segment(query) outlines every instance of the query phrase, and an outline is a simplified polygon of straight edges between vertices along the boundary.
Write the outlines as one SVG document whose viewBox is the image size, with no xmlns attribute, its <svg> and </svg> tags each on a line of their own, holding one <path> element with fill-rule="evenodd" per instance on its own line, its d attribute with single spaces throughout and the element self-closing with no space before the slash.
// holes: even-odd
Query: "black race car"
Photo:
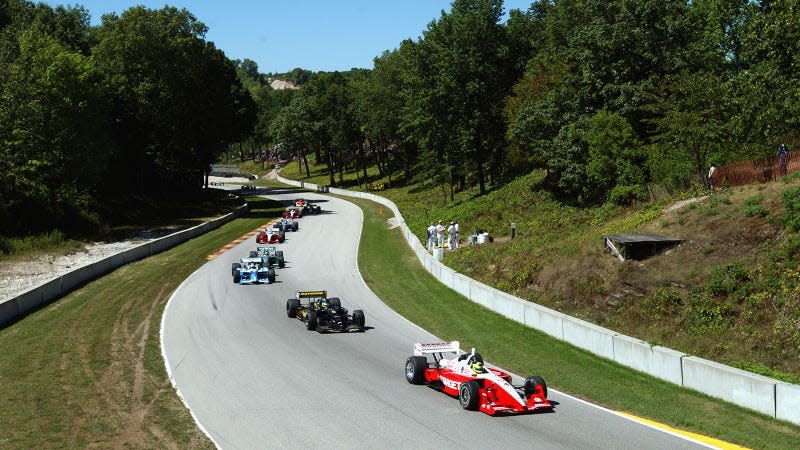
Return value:
<svg viewBox="0 0 800 450">
<path fill-rule="evenodd" d="M 328 331 L 347 331 L 354 330 L 363 331 L 365 327 L 365 317 L 362 310 L 354 310 L 350 315 L 347 309 L 342 307 L 340 299 L 335 297 L 327 299 L 327 291 L 298 291 L 295 298 L 288 299 L 286 304 L 287 316 L 291 318 L 297 318 L 306 323 L 306 328 L 311 331 L 315 330 L 321 333 Z M 302 303 L 301 299 L 308 299 L 306 303 Z"/>
</svg>

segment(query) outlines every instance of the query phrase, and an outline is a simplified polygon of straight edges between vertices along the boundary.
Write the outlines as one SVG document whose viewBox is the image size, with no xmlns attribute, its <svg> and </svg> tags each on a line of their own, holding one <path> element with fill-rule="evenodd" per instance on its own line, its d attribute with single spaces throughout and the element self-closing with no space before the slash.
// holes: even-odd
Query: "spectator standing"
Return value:
<svg viewBox="0 0 800 450">
<path fill-rule="evenodd" d="M 448 247 L 452 250 L 456 249 L 455 244 L 455 238 L 456 236 L 455 225 L 454 221 L 451 221 L 450 224 L 447 229 L 448 239 Z"/>
<path fill-rule="evenodd" d="M 717 170 L 714 164 L 712 164 L 709 170 L 708 175 L 708 182 L 710 190 L 713 192 L 714 188 L 714 177 L 716 173 Z"/>
<path fill-rule="evenodd" d="M 458 222 L 454 220 L 455 236 L 455 249 L 458 249 L 460 245 L 460 226 Z"/>
<path fill-rule="evenodd" d="M 787 147 L 785 143 L 781 143 L 778 150 L 777 154 L 779 165 L 779 172 L 781 176 L 787 175 L 788 171 L 788 163 L 789 155 Z"/>
<path fill-rule="evenodd" d="M 436 228 L 437 244 L 440 248 L 444 246 L 444 242 L 445 228 L 443 225 L 441 220 L 440 220 Z"/>
<path fill-rule="evenodd" d="M 427 229 L 427 248 L 429 252 L 432 252 L 435 245 L 437 227 L 436 227 L 432 221 Z"/>
</svg>

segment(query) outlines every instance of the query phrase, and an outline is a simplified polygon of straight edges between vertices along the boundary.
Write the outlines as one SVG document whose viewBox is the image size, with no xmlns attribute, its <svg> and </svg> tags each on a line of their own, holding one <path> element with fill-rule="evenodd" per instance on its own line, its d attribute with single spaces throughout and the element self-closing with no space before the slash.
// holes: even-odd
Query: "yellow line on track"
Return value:
<svg viewBox="0 0 800 450">
<path fill-rule="evenodd" d="M 622 412 L 617 411 L 619 414 L 635 421 L 682 436 L 698 441 L 722 450 L 735 450 L 748 449 L 748 448 L 706 436 L 671 427 L 660 423 Z"/>
</svg>

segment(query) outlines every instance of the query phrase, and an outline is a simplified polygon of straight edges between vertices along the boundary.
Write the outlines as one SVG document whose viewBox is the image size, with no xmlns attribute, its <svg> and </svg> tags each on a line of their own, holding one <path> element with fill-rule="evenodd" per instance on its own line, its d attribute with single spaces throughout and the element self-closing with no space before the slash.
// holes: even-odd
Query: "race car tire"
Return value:
<svg viewBox="0 0 800 450">
<path fill-rule="evenodd" d="M 236 284 L 240 283 L 241 279 L 241 275 L 238 271 L 233 274 L 233 283 Z"/>
<path fill-rule="evenodd" d="M 251 250 L 249 253 L 249 258 L 253 258 L 257 257 L 257 251 Z"/>
<path fill-rule="evenodd" d="M 524 386 L 523 385 L 526 398 L 528 398 L 537 392 L 537 386 L 541 386 L 542 391 L 545 398 L 547 398 L 547 386 L 544 379 L 540 376 L 532 376 L 525 379 Z"/>
<path fill-rule="evenodd" d="M 459 401 L 463 409 L 470 410 L 476 410 L 478 407 L 480 399 L 479 386 L 477 382 L 473 380 L 461 384 L 459 391 Z"/>
<path fill-rule="evenodd" d="M 284 242 L 285 238 L 285 233 L 282 229 L 279 234 L 281 243 Z"/>
<path fill-rule="evenodd" d="M 337 309 L 341 307 L 341 301 L 339 298 L 335 297 L 331 298 L 329 298 L 328 301 L 331 308 L 333 308 Z"/>
<path fill-rule="evenodd" d="M 284 268 L 285 266 L 285 261 L 283 253 L 283 251 L 277 251 L 276 254 L 278 259 L 278 263 L 280 268 Z"/>
<path fill-rule="evenodd" d="M 316 311 L 309 309 L 307 318 L 306 325 L 307 330 L 312 331 L 316 329 L 318 324 L 318 318 L 316 312 Z"/>
<path fill-rule="evenodd" d="M 275 280 L 276 274 L 273 268 L 269 268 L 268 271 L 268 279 L 270 283 L 275 283 Z"/>
<path fill-rule="evenodd" d="M 287 300 L 286 306 L 287 316 L 290 318 L 295 318 L 297 315 L 297 311 L 300 306 L 300 300 L 296 298 L 292 298 Z"/>
<path fill-rule="evenodd" d="M 299 226 L 298 222 L 294 222 L 292 225 L 292 230 L 294 231 L 298 231 Z"/>
<path fill-rule="evenodd" d="M 232 263 L 232 276 L 235 276 L 238 270 L 241 266 L 241 264 L 239 263 Z"/>
<path fill-rule="evenodd" d="M 365 316 L 363 311 L 361 310 L 354 310 L 352 314 L 354 323 L 358 329 L 363 330 L 365 326 Z"/>
<path fill-rule="evenodd" d="M 425 378 L 424 374 L 428 365 L 427 360 L 424 356 L 411 356 L 407 358 L 405 369 L 406 381 L 411 384 L 420 385 L 425 384 Z"/>
</svg>

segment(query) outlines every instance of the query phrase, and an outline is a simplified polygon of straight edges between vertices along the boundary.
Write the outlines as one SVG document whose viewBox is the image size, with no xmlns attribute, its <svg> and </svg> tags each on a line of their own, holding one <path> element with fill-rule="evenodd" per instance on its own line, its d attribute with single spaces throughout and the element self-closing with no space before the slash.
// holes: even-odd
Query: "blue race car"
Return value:
<svg viewBox="0 0 800 450">
<path fill-rule="evenodd" d="M 273 268 L 268 265 L 267 258 L 256 257 L 254 258 L 242 258 L 239 263 L 232 263 L 232 269 L 233 283 L 238 284 L 269 284 L 275 282 L 275 272 Z"/>
<path fill-rule="evenodd" d="M 299 224 L 297 221 L 284 218 L 277 222 L 272 225 L 273 229 L 285 232 L 292 231 L 297 231 L 299 228 Z"/>
</svg>

